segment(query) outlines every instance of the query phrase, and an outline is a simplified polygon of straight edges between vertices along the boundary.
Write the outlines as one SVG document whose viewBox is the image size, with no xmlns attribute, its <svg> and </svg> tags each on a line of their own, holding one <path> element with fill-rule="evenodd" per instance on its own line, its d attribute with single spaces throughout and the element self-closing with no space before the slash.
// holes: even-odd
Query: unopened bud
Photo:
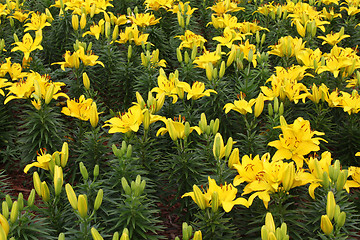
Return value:
<svg viewBox="0 0 360 240">
<path fill-rule="evenodd" d="M 29 207 L 33 206 L 35 198 L 35 191 L 36 190 L 32 189 L 27 200 L 27 204 Z"/>
<path fill-rule="evenodd" d="M 3 201 L 2 204 L 2 214 L 6 220 L 9 216 L 9 209 L 8 205 L 6 201 Z"/>
<path fill-rule="evenodd" d="M 14 201 L 11 209 L 10 217 L 10 221 L 11 223 L 15 223 L 16 219 L 17 220 L 19 213 L 18 202 L 16 201 Z"/>
<path fill-rule="evenodd" d="M 79 27 L 79 19 L 78 15 L 74 14 L 72 16 L 72 26 L 75 31 L 77 31 Z"/>
<path fill-rule="evenodd" d="M 80 162 L 79 165 L 80 170 L 81 174 L 85 181 L 88 180 L 88 172 L 84 164 L 82 163 L 84 162 Z"/>
<path fill-rule="evenodd" d="M 65 187 L 66 193 L 69 201 L 73 209 L 76 210 L 78 207 L 78 201 L 75 193 L 72 187 L 68 182 Z"/>
<path fill-rule="evenodd" d="M 329 219 L 332 220 L 334 216 L 335 212 L 335 208 L 336 204 L 333 192 L 331 191 L 329 191 L 327 195 L 327 202 L 326 209 L 326 213 Z"/>
<path fill-rule="evenodd" d="M 84 220 L 87 216 L 87 211 L 88 209 L 87 204 L 87 200 L 85 196 L 85 195 L 80 194 L 82 195 L 79 195 L 78 200 L 78 205 L 77 207 L 80 215 Z"/>
<path fill-rule="evenodd" d="M 37 172 L 34 172 L 33 175 L 33 179 L 34 187 L 38 195 L 41 196 L 41 181 Z"/>
<path fill-rule="evenodd" d="M 19 193 L 18 198 L 17 202 L 18 200 L 18 205 L 19 211 L 22 211 L 24 207 L 24 200 L 23 195 L 24 194 L 20 193 Z"/>
<path fill-rule="evenodd" d="M 94 240 L 103 240 L 103 238 L 97 230 L 93 227 L 91 229 L 91 234 Z"/>
<path fill-rule="evenodd" d="M 104 190 L 100 189 L 97 194 L 97 196 L 94 203 L 94 209 L 95 211 L 98 210 L 102 203 L 103 197 L 103 191 Z"/>
<path fill-rule="evenodd" d="M 65 240 L 65 234 L 64 233 L 60 233 L 58 237 L 58 240 Z"/>
</svg>

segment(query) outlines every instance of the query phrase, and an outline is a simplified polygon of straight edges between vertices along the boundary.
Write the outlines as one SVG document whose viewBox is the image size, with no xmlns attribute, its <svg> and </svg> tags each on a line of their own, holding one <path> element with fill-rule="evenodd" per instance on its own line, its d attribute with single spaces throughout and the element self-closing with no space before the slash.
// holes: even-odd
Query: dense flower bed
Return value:
<svg viewBox="0 0 360 240">
<path fill-rule="evenodd" d="M 110 1 L 100 0 L 14 1 L 0 2 L 0 135 L 0 159 L 5 168 L 0 174 L 1 200 L 0 239 L 169 239 L 159 206 L 170 208 L 182 224 L 182 231 L 176 239 L 213 240 L 224 239 L 355 239 L 359 236 L 360 138 L 360 94 L 360 59 L 357 48 L 360 37 L 359 1 L 262 1 L 220 0 L 216 1 L 132 0 Z M 22 193 L 10 197 L 6 173 L 13 168 L 22 168 L 25 174 L 32 175 L 32 189 L 26 200 Z"/>
</svg>

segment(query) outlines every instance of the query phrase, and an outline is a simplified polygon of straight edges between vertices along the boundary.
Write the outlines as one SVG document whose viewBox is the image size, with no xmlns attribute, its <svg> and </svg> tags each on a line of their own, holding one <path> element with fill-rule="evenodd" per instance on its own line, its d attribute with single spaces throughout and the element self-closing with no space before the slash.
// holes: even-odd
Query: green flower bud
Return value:
<svg viewBox="0 0 360 240">
<path fill-rule="evenodd" d="M 193 240 L 202 240 L 202 233 L 199 229 L 198 231 L 196 231 L 194 235 Z"/>
<path fill-rule="evenodd" d="M 269 103 L 268 106 L 268 112 L 269 116 L 271 116 L 272 117 L 274 113 L 274 111 L 271 103 Z"/>
<path fill-rule="evenodd" d="M 177 48 L 176 51 L 177 56 L 177 60 L 178 60 L 180 64 L 181 62 L 182 64 L 183 60 L 182 54 L 180 48 Z"/>
<path fill-rule="evenodd" d="M 66 193 L 69 201 L 73 209 L 76 210 L 78 206 L 78 203 L 76 195 L 72 187 L 68 182 L 65 187 Z"/>
<path fill-rule="evenodd" d="M 50 192 L 48 187 L 45 181 L 44 180 L 41 184 L 41 196 L 43 200 L 43 201 L 48 202 L 50 199 Z"/>
<path fill-rule="evenodd" d="M 185 122 L 184 131 L 185 138 L 186 137 L 188 137 L 190 133 L 190 126 L 189 122 Z"/>
<path fill-rule="evenodd" d="M 132 145 L 128 145 L 126 155 L 127 158 L 130 158 L 132 154 Z"/>
<path fill-rule="evenodd" d="M 91 233 L 94 240 L 103 240 L 103 238 L 97 230 L 93 227 L 91 229 Z"/>
<path fill-rule="evenodd" d="M 32 189 L 30 193 L 27 201 L 27 205 L 30 207 L 33 206 L 35 198 L 35 189 Z"/>
<path fill-rule="evenodd" d="M 122 186 L 124 190 L 127 195 L 131 195 L 131 189 L 129 185 L 127 180 L 126 180 L 123 176 L 121 180 Z"/>
<path fill-rule="evenodd" d="M 211 206 L 212 210 L 214 213 L 218 211 L 219 205 L 219 196 L 218 192 L 214 191 L 212 194 L 211 202 Z"/>
<path fill-rule="evenodd" d="M 7 220 L 9 216 L 9 209 L 8 205 L 6 201 L 3 201 L 2 204 L 2 214 Z"/>
<path fill-rule="evenodd" d="M 119 240 L 120 237 L 118 232 L 115 232 L 113 236 L 112 240 Z"/>
<path fill-rule="evenodd" d="M 192 47 L 191 58 L 192 61 L 195 60 L 195 59 L 197 55 L 197 47 L 194 43 L 193 49 Z"/>
<path fill-rule="evenodd" d="M 78 199 L 78 203 L 77 208 L 81 217 L 84 219 L 87 217 L 88 206 L 87 205 L 87 200 L 85 196 L 85 195 L 80 194 L 82 195 L 79 195 Z"/>
<path fill-rule="evenodd" d="M 224 76 L 225 72 L 225 62 L 223 61 L 222 60 L 220 68 L 219 77 L 220 79 Z"/>
<path fill-rule="evenodd" d="M 69 153 L 68 143 L 66 142 L 64 142 L 62 146 L 61 155 L 61 166 L 63 169 L 66 165 L 68 161 Z"/>
<path fill-rule="evenodd" d="M 219 120 L 217 117 L 217 120 L 216 118 L 212 129 L 211 130 L 214 135 L 218 132 L 219 126 Z"/>
<path fill-rule="evenodd" d="M 84 162 L 80 162 L 79 165 L 80 170 L 81 174 L 85 181 L 88 180 L 88 172 L 84 164 L 82 163 Z"/>
<path fill-rule="evenodd" d="M 95 211 L 98 210 L 102 203 L 103 197 L 103 191 L 104 190 L 100 189 L 97 194 L 97 196 L 94 203 L 94 209 Z"/>
<path fill-rule="evenodd" d="M 17 219 L 19 214 L 19 210 L 18 203 L 17 201 L 14 201 L 12 205 L 11 211 L 10 218 L 11 223 L 15 223 L 15 222 Z"/>
<path fill-rule="evenodd" d="M 228 158 L 229 157 L 232 150 L 233 145 L 233 141 L 232 137 L 229 137 L 229 138 L 225 147 L 225 158 Z"/>
<path fill-rule="evenodd" d="M 65 240 L 65 234 L 64 233 L 60 233 L 58 237 L 58 240 Z"/>
<path fill-rule="evenodd" d="M 19 193 L 18 198 L 17 202 L 18 200 L 18 207 L 19 211 L 22 211 L 24 207 L 24 201 L 23 194 L 21 193 Z"/>
<path fill-rule="evenodd" d="M 129 236 L 129 232 L 127 228 L 124 228 L 123 233 L 122 231 L 122 235 L 120 239 L 121 240 L 130 240 Z"/>
<path fill-rule="evenodd" d="M 333 226 L 328 216 L 326 215 L 322 215 L 321 218 L 321 227 L 322 231 L 326 234 L 325 235 L 329 236 L 333 231 Z"/>
<path fill-rule="evenodd" d="M 93 171 L 94 179 L 96 179 L 98 177 L 99 173 L 99 166 L 100 165 L 96 164 Z"/>
<path fill-rule="evenodd" d="M 342 228 L 340 227 L 344 226 L 346 219 L 346 214 L 345 212 L 341 212 L 335 220 L 337 225 L 337 227 Z"/>
<path fill-rule="evenodd" d="M 335 208 L 336 204 L 333 192 L 331 191 L 329 191 L 327 195 L 327 202 L 326 209 L 326 213 L 329 219 L 332 220 L 334 216 L 335 212 Z"/>
<path fill-rule="evenodd" d="M 10 195 L 7 194 L 5 198 L 6 201 L 9 208 L 11 208 L 13 203 L 11 198 Z"/>
<path fill-rule="evenodd" d="M 336 183 L 336 189 L 338 192 L 342 190 L 344 187 L 345 183 L 347 179 L 347 172 L 344 170 L 343 172 L 342 170 L 338 177 Z"/>
<path fill-rule="evenodd" d="M 192 235 L 192 226 L 190 226 L 185 222 L 183 222 L 182 227 L 183 240 L 189 240 Z"/>
</svg>

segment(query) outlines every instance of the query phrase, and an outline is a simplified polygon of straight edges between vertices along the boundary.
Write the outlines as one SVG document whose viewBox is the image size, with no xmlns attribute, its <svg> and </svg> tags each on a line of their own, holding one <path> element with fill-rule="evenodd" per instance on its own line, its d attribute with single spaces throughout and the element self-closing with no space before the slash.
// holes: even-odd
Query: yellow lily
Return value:
<svg viewBox="0 0 360 240">
<path fill-rule="evenodd" d="M 40 155 L 38 152 L 37 161 L 37 162 L 32 163 L 25 166 L 24 171 L 24 173 L 27 173 L 30 168 L 33 167 L 38 167 L 47 170 L 49 170 L 49 163 L 52 159 L 52 157 L 51 155 L 46 153 L 46 150 L 40 149 Z"/>
<path fill-rule="evenodd" d="M 30 55 L 31 52 L 37 49 L 42 50 L 43 50 L 43 48 L 40 44 L 42 40 L 42 34 L 41 30 L 40 30 L 36 32 L 36 36 L 34 40 L 29 33 L 26 33 L 23 37 L 22 42 L 15 42 L 14 44 L 18 45 L 12 49 L 11 52 L 17 51 L 21 51 L 24 53 L 24 57 L 26 60 L 29 59 Z"/>
<path fill-rule="evenodd" d="M 105 127 L 109 126 L 110 127 L 109 132 L 110 133 L 115 133 L 119 132 L 123 133 L 132 132 L 137 132 L 143 120 L 143 114 L 140 106 L 136 105 L 135 105 L 131 107 L 130 107 L 128 111 L 118 117 L 114 117 L 109 120 L 105 122 L 106 124 L 102 126 Z"/>
</svg>

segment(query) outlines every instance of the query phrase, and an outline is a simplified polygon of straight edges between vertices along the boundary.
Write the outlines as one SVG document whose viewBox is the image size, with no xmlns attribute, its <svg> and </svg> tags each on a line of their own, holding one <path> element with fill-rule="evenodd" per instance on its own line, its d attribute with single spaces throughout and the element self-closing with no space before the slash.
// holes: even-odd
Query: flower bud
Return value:
<svg viewBox="0 0 360 240">
<path fill-rule="evenodd" d="M 213 149 L 213 154 L 216 160 L 222 159 L 221 158 L 221 152 L 223 145 L 223 141 L 222 137 L 220 133 L 217 133 L 215 136 L 214 140 Z"/>
<path fill-rule="evenodd" d="M 217 68 L 213 68 L 212 74 L 212 78 L 215 79 L 217 79 L 218 75 L 218 69 Z"/>
<path fill-rule="evenodd" d="M 214 191 L 212 194 L 211 202 L 211 206 L 212 210 L 214 213 L 218 211 L 219 205 L 219 196 L 218 192 Z"/>
<path fill-rule="evenodd" d="M 187 137 L 189 136 L 190 132 L 190 126 L 189 122 L 185 122 L 184 126 L 185 124 L 184 129 L 184 136 Z"/>
<path fill-rule="evenodd" d="M 18 200 L 18 206 L 20 213 L 23 209 L 24 205 L 24 201 L 23 194 L 21 193 L 19 193 L 18 198 L 17 202 Z"/>
<path fill-rule="evenodd" d="M 202 232 L 199 230 L 195 232 L 194 235 L 193 240 L 202 240 Z"/>
<path fill-rule="evenodd" d="M 80 20 L 80 28 L 83 30 L 84 29 L 86 25 L 86 20 L 87 22 L 86 18 L 86 14 L 84 13 L 82 13 Z"/>
<path fill-rule="evenodd" d="M 192 61 L 195 60 L 197 53 L 197 47 L 194 43 L 194 45 L 192 49 L 191 55 L 191 59 Z"/>
<path fill-rule="evenodd" d="M 0 226 L 0 240 L 6 240 L 7 238 L 7 236 L 4 229 Z"/>
<path fill-rule="evenodd" d="M 115 232 L 113 235 L 113 236 L 112 240 L 119 240 L 120 237 L 118 232 Z"/>
<path fill-rule="evenodd" d="M 131 195 L 131 191 L 132 192 L 127 180 L 123 177 L 122 177 L 121 181 L 122 187 L 127 195 Z"/>
<path fill-rule="evenodd" d="M 277 113 L 279 112 L 279 101 L 277 97 L 275 97 L 274 100 L 274 112 Z"/>
<path fill-rule="evenodd" d="M 328 216 L 326 215 L 322 215 L 321 218 L 321 227 L 322 231 L 326 234 L 325 235 L 329 236 L 332 232 L 333 230 L 333 226 Z"/>
<path fill-rule="evenodd" d="M 254 112 L 254 116 L 257 117 L 262 113 L 264 106 L 264 97 L 263 93 L 260 93 L 256 100 L 255 105 Z"/>
<path fill-rule="evenodd" d="M 41 181 L 38 173 L 36 172 L 34 172 L 33 177 L 34 187 L 36 191 L 36 192 L 40 197 L 41 195 Z"/>
<path fill-rule="evenodd" d="M 65 234 L 64 233 L 60 233 L 58 237 L 58 240 L 65 240 Z"/>
<path fill-rule="evenodd" d="M 177 60 L 178 60 L 180 64 L 181 62 L 182 64 L 183 60 L 182 54 L 180 48 L 177 48 L 176 51 L 177 56 Z"/>
<path fill-rule="evenodd" d="M 132 145 L 128 145 L 126 153 L 126 157 L 129 158 L 131 157 L 132 153 Z"/>
<path fill-rule="evenodd" d="M 94 209 L 95 211 L 98 210 L 102 203 L 103 197 L 103 191 L 104 190 L 100 189 L 97 194 L 94 204 Z"/>
<path fill-rule="evenodd" d="M 268 232 L 275 232 L 275 225 L 272 214 L 269 211 L 266 215 L 265 220 L 265 224 L 266 228 L 270 231 Z"/>
<path fill-rule="evenodd" d="M 115 41 L 119 35 L 119 26 L 117 25 L 115 25 L 112 35 L 112 40 Z"/>
<path fill-rule="evenodd" d="M 225 158 L 228 158 L 231 152 L 233 145 L 233 141 L 232 137 L 229 137 L 229 138 L 225 147 Z"/>
<path fill-rule="evenodd" d="M 97 230 L 93 227 L 91 229 L 91 233 L 94 240 L 103 240 L 103 238 Z"/>
<path fill-rule="evenodd" d="M 69 154 L 68 143 L 66 142 L 64 142 L 62 146 L 61 155 L 61 159 L 60 164 L 61 162 L 61 166 L 63 169 L 66 165 L 68 160 Z"/>
<path fill-rule="evenodd" d="M 50 192 L 48 187 L 45 181 L 44 180 L 41 184 L 41 196 L 43 200 L 43 201 L 48 202 L 50 199 Z"/>
<path fill-rule="evenodd" d="M 9 216 L 9 209 L 8 205 L 6 201 L 3 201 L 2 204 L 2 216 L 6 218 L 6 220 Z M 1 214 L 0 216 L 1 218 Z"/>
<path fill-rule="evenodd" d="M 7 204 L 9 208 L 11 208 L 13 203 L 11 198 L 10 195 L 7 194 L 5 198 Z"/>
<path fill-rule="evenodd" d="M 326 210 L 326 214 L 330 220 L 332 220 L 334 216 L 335 212 L 335 208 L 336 204 L 333 192 L 331 191 L 329 191 L 327 195 L 327 201 Z"/>
<path fill-rule="evenodd" d="M 215 119 L 213 126 L 211 129 L 211 130 L 214 135 L 218 132 L 219 126 L 219 119 L 217 119 L 219 118 Z"/>
<path fill-rule="evenodd" d="M 4 216 L 0 214 L 0 230 L 1 228 L 4 232 L 5 236 L 5 238 L 0 238 L 1 239 L 6 239 L 4 240 L 8 239 L 6 238 L 9 232 L 10 228 L 8 221 Z"/>
<path fill-rule="evenodd" d="M 343 189 L 347 179 L 347 173 L 344 169 L 339 175 L 336 182 L 336 189 L 338 192 L 342 190 Z"/>
<path fill-rule="evenodd" d="M 200 207 L 200 209 L 204 210 L 206 207 L 206 200 L 202 192 L 198 186 L 197 185 L 193 185 L 194 199 L 195 203 Z"/>
<path fill-rule="evenodd" d="M 87 200 L 85 196 L 85 195 L 80 194 L 78 198 L 78 203 L 77 208 L 81 217 L 84 219 L 87 217 L 87 213 L 88 209 L 87 204 Z"/>
<path fill-rule="evenodd" d="M 268 107 L 268 112 L 269 116 L 273 116 L 274 112 L 271 102 L 270 104 L 269 102 Z"/>
<path fill-rule="evenodd" d="M 72 26 L 75 31 L 77 31 L 79 27 L 79 19 L 78 15 L 74 14 L 72 16 Z"/>
<path fill-rule="evenodd" d="M 35 191 L 36 190 L 32 189 L 27 200 L 27 205 L 30 207 L 32 207 L 34 203 L 35 197 Z"/>
<path fill-rule="evenodd" d="M 55 85 L 52 82 L 49 87 L 47 89 L 45 96 L 45 104 L 49 104 L 53 97 Z"/>
<path fill-rule="evenodd" d="M 336 219 L 335 217 L 335 221 L 336 223 L 338 228 L 342 228 L 340 227 L 344 226 L 346 219 L 346 214 L 345 212 L 341 212 L 337 217 Z"/>
<path fill-rule="evenodd" d="M 97 125 L 99 120 L 99 116 L 98 116 L 99 114 L 97 110 L 96 102 L 92 102 L 90 110 L 90 122 L 92 127 L 95 128 L 96 128 Z"/>
<path fill-rule="evenodd" d="M 232 64 L 236 56 L 236 51 L 237 53 L 235 45 L 232 45 L 232 47 L 230 53 L 230 54 L 227 60 L 226 65 L 228 67 Z"/>
<path fill-rule="evenodd" d="M 83 83 L 86 90 L 89 90 L 90 88 L 90 81 L 88 76 L 86 72 L 84 72 L 83 75 Z"/>
<path fill-rule="evenodd" d="M 294 181 L 295 175 L 295 168 L 293 162 L 292 162 L 287 165 L 283 174 L 282 184 L 285 192 L 288 192 L 292 187 Z"/>
<path fill-rule="evenodd" d="M 182 227 L 182 234 L 183 240 L 189 240 L 192 234 L 192 226 L 190 226 L 185 222 L 183 222 Z"/>
<path fill-rule="evenodd" d="M 220 79 L 224 76 L 225 72 L 225 62 L 223 61 L 222 60 L 220 68 L 219 77 Z"/>
<path fill-rule="evenodd" d="M 96 179 L 98 177 L 99 173 L 99 166 L 97 163 L 94 168 L 93 173 L 94 179 Z"/>
<path fill-rule="evenodd" d="M 58 196 L 60 195 L 62 189 L 63 181 L 63 172 L 62 168 L 56 165 L 54 169 L 54 185 L 55 195 Z"/>
<path fill-rule="evenodd" d="M 72 187 L 68 182 L 65 187 L 66 193 L 69 201 L 73 209 L 76 210 L 78 207 L 78 201 L 75 193 Z"/>
<path fill-rule="evenodd" d="M 261 229 L 261 239 L 264 240 L 268 240 L 268 236 L 269 232 L 266 226 L 267 225 L 263 225 Z"/>
<path fill-rule="evenodd" d="M 336 160 L 333 165 L 333 171 L 331 175 L 330 176 L 334 183 L 335 182 L 336 182 L 340 173 L 340 167 L 341 169 L 340 162 L 339 160 Z M 330 166 L 329 165 L 329 170 L 330 170 Z M 329 172 L 330 175 L 330 171 Z M 332 174 L 332 178 L 331 176 Z"/>
<path fill-rule="evenodd" d="M 185 51 L 184 56 L 184 60 L 185 64 L 188 64 L 190 59 L 189 56 L 189 55 L 188 51 Z"/>
<path fill-rule="evenodd" d="M 122 235 L 120 239 L 121 240 L 130 240 L 129 236 L 129 232 L 127 228 L 124 228 L 123 233 L 122 231 Z"/>
<path fill-rule="evenodd" d="M 79 165 L 80 171 L 82 175 L 82 176 L 86 182 L 87 179 L 88 181 L 88 172 L 84 164 L 82 163 L 84 162 L 80 162 Z"/>
<path fill-rule="evenodd" d="M 232 165 L 236 164 L 240 164 L 239 154 L 239 150 L 240 149 L 237 148 L 233 149 L 233 150 L 229 158 L 228 165 L 228 167 L 232 169 L 233 168 L 235 167 Z"/>
<path fill-rule="evenodd" d="M 149 109 L 145 109 L 144 111 L 144 115 L 143 122 L 144 130 L 146 130 L 146 132 L 149 128 L 150 122 L 150 113 Z"/>
<path fill-rule="evenodd" d="M 324 171 L 323 174 L 322 179 L 322 183 L 321 183 L 325 189 L 328 189 L 330 185 L 328 173 Z"/>
<path fill-rule="evenodd" d="M 10 218 L 11 223 L 15 223 L 16 219 L 17 220 L 19 213 L 18 202 L 16 201 L 14 201 L 11 209 Z"/>
<path fill-rule="evenodd" d="M 211 81 L 213 77 L 213 66 L 211 62 L 210 62 L 205 66 L 206 74 L 206 75 L 209 81 Z"/>
</svg>

